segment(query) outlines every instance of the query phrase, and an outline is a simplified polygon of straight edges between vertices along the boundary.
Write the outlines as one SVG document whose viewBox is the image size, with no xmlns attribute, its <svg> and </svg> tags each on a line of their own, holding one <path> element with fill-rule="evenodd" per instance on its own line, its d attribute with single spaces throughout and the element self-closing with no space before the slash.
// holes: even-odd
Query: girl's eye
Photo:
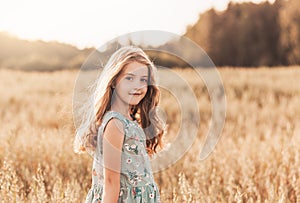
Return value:
<svg viewBox="0 0 300 203">
<path fill-rule="evenodd" d="M 142 82 L 147 83 L 149 81 L 146 79 L 141 79 Z"/>
<path fill-rule="evenodd" d="M 130 81 L 134 79 L 132 78 L 134 77 L 129 76 L 125 77 L 126 80 L 130 80 Z"/>
</svg>

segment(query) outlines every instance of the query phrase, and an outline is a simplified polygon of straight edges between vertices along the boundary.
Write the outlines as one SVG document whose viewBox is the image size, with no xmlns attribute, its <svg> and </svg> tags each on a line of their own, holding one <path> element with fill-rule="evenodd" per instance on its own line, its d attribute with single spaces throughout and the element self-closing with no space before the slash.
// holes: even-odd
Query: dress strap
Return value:
<svg viewBox="0 0 300 203">
<path fill-rule="evenodd" d="M 106 126 L 109 121 L 113 118 L 117 118 L 118 120 L 122 121 L 122 123 L 126 125 L 128 124 L 128 120 L 120 113 L 115 111 L 110 111 L 106 112 L 106 113 L 103 118 L 102 123 L 101 125 Z"/>
<path fill-rule="evenodd" d="M 99 148 L 101 155 L 102 153 L 102 136 L 105 128 L 107 124 L 111 119 L 116 118 L 122 122 L 124 126 L 124 140 L 126 136 L 127 127 L 130 121 L 125 118 L 121 113 L 114 111 L 107 111 L 104 116 L 102 120 L 102 122 L 98 130 L 97 144 Z"/>
</svg>

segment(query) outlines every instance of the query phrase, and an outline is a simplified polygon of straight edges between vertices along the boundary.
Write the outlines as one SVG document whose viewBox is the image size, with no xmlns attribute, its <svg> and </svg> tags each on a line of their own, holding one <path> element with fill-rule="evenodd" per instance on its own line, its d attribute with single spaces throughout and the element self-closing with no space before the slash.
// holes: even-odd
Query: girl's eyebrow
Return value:
<svg viewBox="0 0 300 203">
<path fill-rule="evenodd" d="M 128 75 L 137 76 L 135 74 L 128 72 L 124 74 Z M 142 76 L 140 77 L 149 77 L 146 75 Z"/>
</svg>

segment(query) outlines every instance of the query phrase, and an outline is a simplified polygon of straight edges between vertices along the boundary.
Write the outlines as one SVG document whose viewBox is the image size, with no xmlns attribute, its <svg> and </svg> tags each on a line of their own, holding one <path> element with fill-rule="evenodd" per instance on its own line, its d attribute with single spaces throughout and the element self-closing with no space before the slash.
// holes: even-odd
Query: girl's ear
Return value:
<svg viewBox="0 0 300 203">
<path fill-rule="evenodd" d="M 116 85 L 115 86 L 115 81 L 113 81 L 110 86 L 112 89 L 115 89 Z"/>
<path fill-rule="evenodd" d="M 116 85 L 115 87 L 115 83 L 114 82 L 111 86 L 112 89 L 115 89 Z"/>
</svg>

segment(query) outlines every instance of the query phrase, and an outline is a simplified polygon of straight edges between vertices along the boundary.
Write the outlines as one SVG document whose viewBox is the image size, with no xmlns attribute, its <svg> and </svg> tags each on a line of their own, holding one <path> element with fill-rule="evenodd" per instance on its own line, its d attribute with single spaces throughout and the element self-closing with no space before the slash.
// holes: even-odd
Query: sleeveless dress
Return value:
<svg viewBox="0 0 300 203">
<path fill-rule="evenodd" d="M 120 182 L 120 190 L 118 203 L 160 203 L 160 196 L 158 188 L 154 180 L 149 158 L 146 149 L 146 137 L 143 131 L 136 121 L 132 121 L 128 119 L 119 112 L 112 111 L 108 111 L 104 116 L 98 132 L 97 145 L 94 155 L 92 174 L 92 187 L 89 191 L 86 198 L 86 203 L 102 203 L 103 183 L 104 183 L 103 174 L 102 138 L 103 132 L 108 121 L 115 117 L 122 122 L 124 127 L 124 138 L 121 157 Z"/>
</svg>

